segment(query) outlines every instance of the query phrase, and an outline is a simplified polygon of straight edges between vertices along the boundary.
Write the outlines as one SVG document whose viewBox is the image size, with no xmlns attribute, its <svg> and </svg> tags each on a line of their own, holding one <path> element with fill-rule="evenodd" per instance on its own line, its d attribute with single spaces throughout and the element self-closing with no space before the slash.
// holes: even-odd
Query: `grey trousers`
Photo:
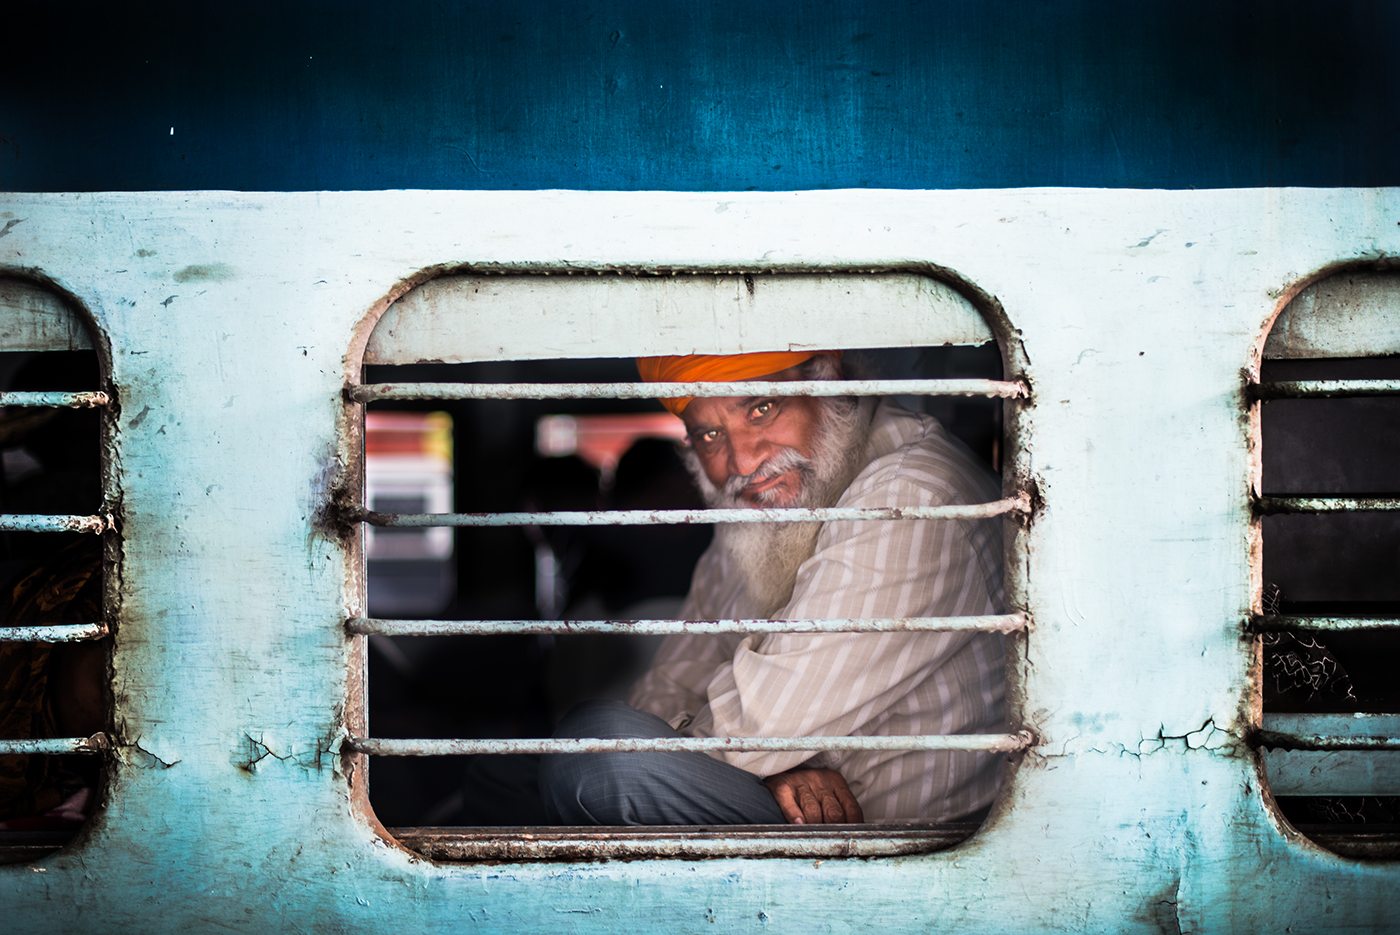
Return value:
<svg viewBox="0 0 1400 935">
<path fill-rule="evenodd" d="M 771 793 L 757 776 L 701 753 L 690 752 L 551 754 L 540 758 L 539 786 L 545 809 L 552 822 L 569 825 L 647 825 L 780 824 L 786 822 Z M 555 737 L 641 738 L 681 736 L 660 718 L 618 701 L 599 701 L 580 704 L 563 719 L 555 733 Z"/>
<path fill-rule="evenodd" d="M 468 806 L 459 820 L 465 824 L 498 825 L 654 825 L 781 824 L 786 823 L 768 788 L 754 775 L 700 753 L 686 752 L 482 756 L 474 759 L 463 794 Z M 594 701 L 578 705 L 561 722 L 554 737 L 643 738 L 680 736 L 663 720 L 618 701 Z"/>
</svg>

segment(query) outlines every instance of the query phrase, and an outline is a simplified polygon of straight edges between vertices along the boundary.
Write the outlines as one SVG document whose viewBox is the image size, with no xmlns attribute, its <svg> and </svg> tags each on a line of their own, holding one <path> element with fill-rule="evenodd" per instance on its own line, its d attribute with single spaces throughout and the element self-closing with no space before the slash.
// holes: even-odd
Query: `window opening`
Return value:
<svg viewBox="0 0 1400 935">
<path fill-rule="evenodd" d="M 1306 290 L 1280 315 L 1266 344 L 1259 387 L 1262 451 L 1261 492 L 1255 503 L 1262 529 L 1262 612 L 1254 621 L 1261 634 L 1264 762 L 1273 794 L 1285 818 L 1311 839 L 1344 855 L 1368 857 L 1400 856 L 1400 687 L 1393 675 L 1400 658 L 1400 479 L 1394 471 L 1400 447 L 1400 341 L 1386 340 L 1400 307 L 1400 277 L 1360 271 L 1326 279 Z"/>
<path fill-rule="evenodd" d="M 710 542 L 708 515 L 674 448 L 679 422 L 661 410 L 655 388 L 638 383 L 631 357 L 368 366 L 350 398 L 369 403 L 367 429 L 386 407 L 444 412 L 456 428 L 456 517 L 388 516 L 374 509 L 360 516 L 378 530 L 450 522 L 455 531 L 458 585 L 452 604 L 430 621 L 391 613 L 349 621 L 350 633 L 368 634 L 369 736 L 353 739 L 354 749 L 374 755 L 370 793 L 375 813 L 400 841 L 428 856 L 445 859 L 568 856 L 589 849 L 574 832 L 534 826 L 526 840 L 503 834 L 511 829 L 457 829 L 425 826 L 462 823 L 461 777 L 469 763 L 452 754 L 561 749 L 565 743 L 547 739 L 555 722 L 579 699 L 623 697 L 667 632 L 795 630 L 843 631 L 889 628 L 890 620 L 686 622 L 676 619 L 695 561 Z M 997 347 L 983 344 L 848 352 L 849 369 L 882 381 L 845 387 L 845 392 L 896 393 L 910 409 L 937 412 L 950 430 L 991 465 L 1000 467 L 1002 399 L 1025 391 L 1003 381 Z M 704 749 L 712 746 L 810 749 L 876 746 L 1016 750 L 1028 745 L 1028 734 L 1012 732 L 991 736 L 868 737 L 611 742 L 626 749 Z M 976 829 L 976 821 L 955 827 L 806 829 L 817 853 L 911 854 L 956 843 Z M 602 827 L 614 854 L 780 853 L 790 844 L 752 838 L 717 849 L 698 844 L 699 830 Z M 998 618 L 897 621 L 899 628 L 1021 630 L 1026 618 L 1010 611 Z M 1007 516 L 1028 509 L 1028 499 L 1017 495 L 963 513 Z M 922 384 L 889 384 L 889 378 L 922 379 Z M 406 321 L 389 318 L 402 334 Z"/>
<path fill-rule="evenodd" d="M 22 281 L 0 279 L 0 862 L 16 862 L 44 855 L 65 843 L 92 812 L 103 789 L 102 759 L 91 755 L 105 749 L 109 707 L 107 669 L 110 644 L 103 605 L 103 534 L 111 527 L 103 509 L 101 442 L 108 395 L 102 391 L 98 360 L 85 329 L 70 309 L 54 296 Z"/>
</svg>

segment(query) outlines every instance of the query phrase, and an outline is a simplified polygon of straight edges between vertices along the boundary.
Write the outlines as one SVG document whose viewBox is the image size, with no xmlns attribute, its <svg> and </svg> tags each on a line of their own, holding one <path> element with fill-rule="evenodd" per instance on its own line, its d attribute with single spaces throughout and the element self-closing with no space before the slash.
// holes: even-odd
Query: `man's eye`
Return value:
<svg viewBox="0 0 1400 935">
<path fill-rule="evenodd" d="M 751 415 L 755 417 L 766 415 L 773 409 L 774 403 L 771 401 L 765 401 L 756 405 L 753 409 Z"/>
<path fill-rule="evenodd" d="M 699 437 L 700 441 L 707 443 L 712 443 L 718 439 L 719 435 L 718 430 L 712 430 L 702 433 Z"/>
</svg>

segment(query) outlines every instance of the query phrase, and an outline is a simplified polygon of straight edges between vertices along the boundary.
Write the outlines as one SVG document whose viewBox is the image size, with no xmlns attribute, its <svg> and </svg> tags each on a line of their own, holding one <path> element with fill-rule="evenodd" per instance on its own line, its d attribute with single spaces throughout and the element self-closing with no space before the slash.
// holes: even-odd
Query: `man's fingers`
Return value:
<svg viewBox="0 0 1400 935">
<path fill-rule="evenodd" d="M 835 770 L 817 769 L 798 769 L 766 778 L 764 782 L 769 788 L 785 819 L 791 824 L 852 823 L 863 823 L 863 811 L 843 778 Z"/>
<path fill-rule="evenodd" d="M 836 795 L 841 800 L 845 814 L 845 821 L 851 823 L 863 823 L 863 810 L 843 779 L 840 779 L 836 787 Z"/>
<path fill-rule="evenodd" d="M 797 800 L 806 823 L 823 823 L 823 810 L 821 804 L 809 783 L 804 783 L 799 786 Z"/>
<path fill-rule="evenodd" d="M 824 784 L 821 791 L 821 804 L 824 823 L 843 823 L 847 821 L 846 813 L 842 803 L 838 798 L 836 793 L 829 784 Z"/>
<path fill-rule="evenodd" d="M 789 782 L 784 780 L 779 780 L 768 784 L 776 802 L 786 821 L 790 823 L 804 823 L 802 811 L 798 808 L 792 788 Z"/>
</svg>

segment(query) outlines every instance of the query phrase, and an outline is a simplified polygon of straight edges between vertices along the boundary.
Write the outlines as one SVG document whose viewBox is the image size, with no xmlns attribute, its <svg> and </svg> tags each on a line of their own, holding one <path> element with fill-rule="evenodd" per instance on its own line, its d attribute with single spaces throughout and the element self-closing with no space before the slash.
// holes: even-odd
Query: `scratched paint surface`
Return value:
<svg viewBox="0 0 1400 935">
<path fill-rule="evenodd" d="M 1400 190 L 1153 192 L 1062 190 L 760 194 L 455 193 L 12 195 L 0 197 L 0 270 L 46 278 L 84 305 L 107 347 L 120 408 L 114 437 L 124 596 L 116 618 L 114 763 L 107 805 L 73 847 L 31 865 L 0 867 L 0 902 L 16 929 L 375 931 L 411 921 L 421 931 L 879 931 L 883 932 L 1376 930 L 1388 927 L 1399 870 L 1334 857 L 1279 827 L 1242 739 L 1255 707 L 1239 625 L 1251 610 L 1248 429 L 1241 382 L 1278 307 L 1328 266 L 1400 254 Z M 1009 375 L 1033 387 L 1012 468 L 1035 480 L 1043 499 L 1016 582 L 1033 620 L 1023 675 L 1025 722 L 1040 742 L 1010 773 L 1000 809 L 969 843 L 934 855 L 875 860 L 754 860 L 434 865 L 393 846 L 356 813 L 349 763 L 337 755 L 354 646 L 343 635 L 345 617 L 362 614 L 352 548 L 319 519 L 344 468 L 343 385 L 354 378 L 373 316 L 426 269 L 488 264 L 521 269 L 565 263 L 709 268 L 937 265 L 991 298 L 1011 328 Z"/>
</svg>

